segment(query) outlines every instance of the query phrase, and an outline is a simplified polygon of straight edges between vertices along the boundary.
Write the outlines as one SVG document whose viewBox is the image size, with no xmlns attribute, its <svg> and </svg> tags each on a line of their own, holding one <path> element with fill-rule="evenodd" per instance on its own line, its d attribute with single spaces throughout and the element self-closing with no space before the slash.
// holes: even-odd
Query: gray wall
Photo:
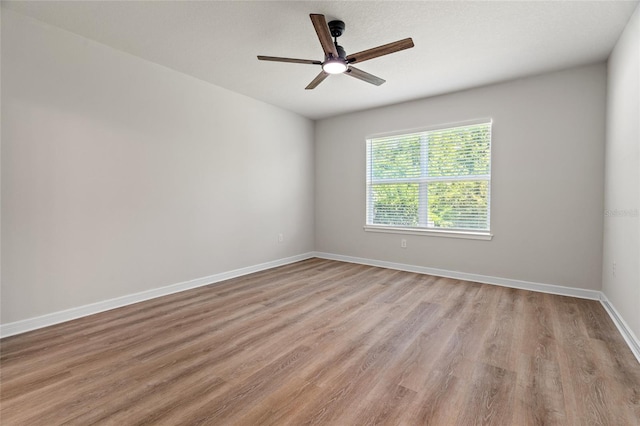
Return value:
<svg viewBox="0 0 640 426">
<path fill-rule="evenodd" d="M 308 252 L 314 249 L 313 166 L 313 121 L 217 87 L 3 9 L 2 18 L 2 319 L 3 324 Z M 284 243 L 278 243 L 278 233 L 284 233 Z"/>
<path fill-rule="evenodd" d="M 605 179 L 604 255 L 603 266 L 603 291 L 627 323 L 636 336 L 640 336 L 640 220 L 638 216 L 640 208 L 640 7 L 638 6 L 608 61 L 607 133 Z M 613 265 L 614 261 L 616 265 L 614 276 Z"/>
<path fill-rule="evenodd" d="M 324 120 L 314 122 L 8 11 L 2 10 L 2 219 L 1 323 L 7 323 L 315 250 L 331 253 L 520 280 L 598 290 L 604 280 L 604 291 L 637 335 L 640 331 L 639 238 L 638 218 L 611 216 L 602 221 L 603 210 L 637 209 L 640 196 L 638 106 L 638 10 L 609 60 L 608 95 L 606 65 L 598 64 Z M 492 210 L 493 241 L 483 241 L 365 232 L 365 140 L 368 135 L 487 117 L 494 119 Z M 608 120 L 607 137 L 606 205 L 604 185 L 605 114 Z M 408 248 L 400 249 L 400 238 L 408 239 Z M 284 233 L 285 242 L 277 243 L 277 233 Z M 609 267 L 616 260 L 616 278 Z"/>
<path fill-rule="evenodd" d="M 606 65 L 601 63 L 451 94 L 322 120 L 316 123 L 316 251 L 497 277 L 596 290 L 601 289 L 603 185 L 606 81 Z M 482 241 L 426 236 L 388 234 L 365 232 L 365 138 L 375 134 L 462 121 L 486 117 L 493 118 L 492 182 L 491 217 L 493 241 Z M 408 248 L 400 248 L 400 238 L 407 238 Z"/>
</svg>

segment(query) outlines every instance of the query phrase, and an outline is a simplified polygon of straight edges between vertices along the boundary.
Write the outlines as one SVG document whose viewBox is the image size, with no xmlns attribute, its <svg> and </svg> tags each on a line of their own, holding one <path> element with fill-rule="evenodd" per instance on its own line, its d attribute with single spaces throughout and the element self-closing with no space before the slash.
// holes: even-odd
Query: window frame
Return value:
<svg viewBox="0 0 640 426">
<path fill-rule="evenodd" d="M 365 221 L 364 230 L 368 232 L 420 235 L 481 240 L 491 240 L 493 236 L 491 224 L 491 217 L 493 145 L 493 127 L 494 123 L 492 118 L 481 118 L 467 121 L 440 124 L 432 126 L 371 135 L 366 137 L 365 144 L 366 158 L 365 201 Z M 372 195 L 371 168 L 371 155 L 370 144 L 373 139 L 415 135 L 415 134 L 467 126 L 479 125 L 480 124 L 490 124 L 491 136 L 489 155 L 489 175 L 454 176 L 440 177 L 427 177 L 423 172 L 419 178 L 388 179 L 387 182 L 397 181 L 399 183 L 418 183 L 423 192 L 430 182 L 448 182 L 479 181 L 484 180 L 488 182 L 487 216 L 488 230 L 482 230 L 451 228 L 436 228 L 425 225 L 416 227 L 409 226 L 374 224 L 368 223 L 369 217 L 369 201 Z M 419 199 L 419 219 L 421 223 L 428 214 L 428 209 L 426 197 L 422 195 Z"/>
</svg>

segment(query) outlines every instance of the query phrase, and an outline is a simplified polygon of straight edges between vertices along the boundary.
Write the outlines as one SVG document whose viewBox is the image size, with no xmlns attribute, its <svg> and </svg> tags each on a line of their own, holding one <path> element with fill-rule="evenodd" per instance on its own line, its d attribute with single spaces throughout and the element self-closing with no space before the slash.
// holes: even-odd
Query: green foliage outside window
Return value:
<svg viewBox="0 0 640 426">
<path fill-rule="evenodd" d="M 369 223 L 393 226 L 485 230 L 489 230 L 490 163 L 491 128 L 489 122 L 481 125 L 474 125 L 372 140 L 369 147 L 370 165 L 369 207 L 370 211 Z M 420 203 L 424 206 L 421 212 Z"/>
</svg>

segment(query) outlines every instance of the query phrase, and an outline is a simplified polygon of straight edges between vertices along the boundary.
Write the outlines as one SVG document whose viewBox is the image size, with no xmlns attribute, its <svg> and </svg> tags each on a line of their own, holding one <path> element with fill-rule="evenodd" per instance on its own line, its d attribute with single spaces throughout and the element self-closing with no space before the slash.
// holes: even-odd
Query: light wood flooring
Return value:
<svg viewBox="0 0 640 426">
<path fill-rule="evenodd" d="M 300 425 L 311 424 L 344 425 L 387 424 L 418 425 L 634 425 L 640 424 L 640 366 L 598 302 L 319 259 L 312 259 L 102 313 L 1 340 L 0 424 L 5 425 L 111 424 L 116 425 L 166 424 L 171 425 Z"/>
</svg>

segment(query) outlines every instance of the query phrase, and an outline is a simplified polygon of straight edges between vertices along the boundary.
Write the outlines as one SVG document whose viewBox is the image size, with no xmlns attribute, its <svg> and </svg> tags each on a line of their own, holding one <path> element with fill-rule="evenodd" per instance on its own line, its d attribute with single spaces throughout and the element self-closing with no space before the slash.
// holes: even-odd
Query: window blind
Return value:
<svg viewBox="0 0 640 426">
<path fill-rule="evenodd" d="M 491 122 L 460 126 L 387 137 L 367 139 L 367 225 L 416 228 L 479 231 L 489 231 L 490 218 L 491 144 Z"/>
</svg>

